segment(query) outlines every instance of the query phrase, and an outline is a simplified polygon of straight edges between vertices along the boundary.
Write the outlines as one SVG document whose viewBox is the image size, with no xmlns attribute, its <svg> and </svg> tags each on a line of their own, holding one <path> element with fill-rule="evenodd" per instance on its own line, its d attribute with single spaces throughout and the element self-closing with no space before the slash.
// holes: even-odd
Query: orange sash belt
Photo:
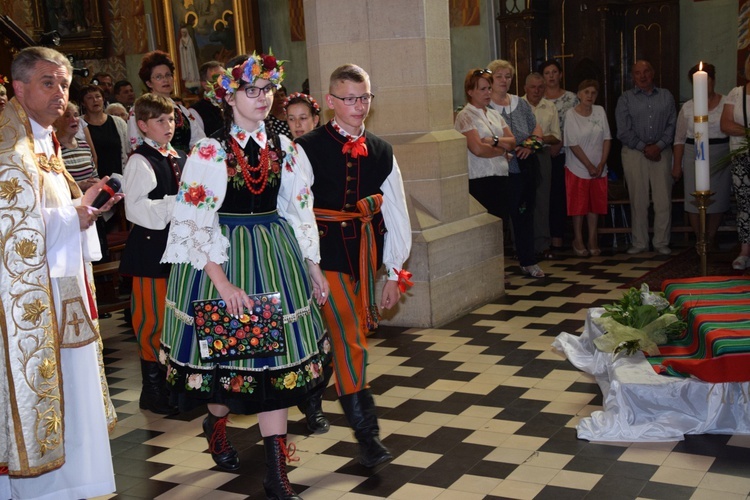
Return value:
<svg viewBox="0 0 750 500">
<path fill-rule="evenodd" d="M 314 208 L 314 212 L 318 220 L 326 222 L 343 222 L 357 219 L 361 221 L 360 253 L 359 258 L 359 272 L 360 280 L 358 297 L 366 313 L 366 323 L 369 330 L 377 329 L 379 318 L 378 308 L 375 299 L 375 278 L 377 262 L 377 249 L 372 221 L 374 215 L 380 212 L 383 200 L 382 195 L 377 194 L 359 200 L 356 204 L 358 211 L 352 212 L 338 211 L 318 208 Z"/>
</svg>

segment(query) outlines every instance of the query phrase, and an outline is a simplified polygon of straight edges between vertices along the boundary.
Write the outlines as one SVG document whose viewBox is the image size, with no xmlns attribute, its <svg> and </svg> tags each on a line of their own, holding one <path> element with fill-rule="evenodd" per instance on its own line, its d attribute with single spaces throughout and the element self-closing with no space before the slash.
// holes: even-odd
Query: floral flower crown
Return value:
<svg viewBox="0 0 750 500">
<path fill-rule="evenodd" d="M 210 89 L 206 91 L 205 96 L 219 106 L 226 96 L 234 94 L 243 83 L 252 84 L 259 79 L 264 79 L 269 81 L 278 88 L 284 77 L 284 71 L 282 64 L 287 61 L 278 60 L 273 55 L 270 49 L 268 54 L 258 54 L 254 52 L 243 63 L 227 69 L 215 76 Z"/>
<path fill-rule="evenodd" d="M 9 79 L 5 76 L 1 74 L 0 75 L 0 85 L 9 84 Z"/>
<path fill-rule="evenodd" d="M 284 102 L 283 106 L 285 110 L 292 100 L 299 99 L 305 101 L 311 105 L 314 110 L 316 114 L 320 114 L 320 107 L 316 100 L 311 96 L 304 93 L 296 92 L 289 95 Z"/>
</svg>

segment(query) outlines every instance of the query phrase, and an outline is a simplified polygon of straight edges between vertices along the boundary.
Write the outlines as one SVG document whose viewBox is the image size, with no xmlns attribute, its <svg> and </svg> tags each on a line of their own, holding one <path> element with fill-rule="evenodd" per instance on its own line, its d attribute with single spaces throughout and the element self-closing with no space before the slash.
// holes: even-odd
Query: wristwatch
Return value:
<svg viewBox="0 0 750 500">
<path fill-rule="evenodd" d="M 497 136 L 493 136 L 493 142 L 492 147 L 497 147 L 499 142 L 499 137 Z"/>
</svg>

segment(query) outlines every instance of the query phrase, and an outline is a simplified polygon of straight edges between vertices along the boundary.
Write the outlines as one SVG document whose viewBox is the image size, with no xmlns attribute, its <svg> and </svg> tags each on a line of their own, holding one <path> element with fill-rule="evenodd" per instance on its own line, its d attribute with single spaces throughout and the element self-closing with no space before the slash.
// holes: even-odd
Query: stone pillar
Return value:
<svg viewBox="0 0 750 500">
<path fill-rule="evenodd" d="M 412 272 L 415 284 L 397 309 L 386 314 L 384 324 L 425 327 L 440 325 L 504 293 L 502 221 L 490 215 L 468 193 L 466 138 L 453 129 L 452 91 L 448 0 L 304 0 L 310 91 L 323 103 L 332 70 L 345 63 L 356 63 L 370 74 L 374 99 L 366 127 L 391 143 L 403 175 L 414 241 L 411 256 L 405 267 Z"/>
</svg>

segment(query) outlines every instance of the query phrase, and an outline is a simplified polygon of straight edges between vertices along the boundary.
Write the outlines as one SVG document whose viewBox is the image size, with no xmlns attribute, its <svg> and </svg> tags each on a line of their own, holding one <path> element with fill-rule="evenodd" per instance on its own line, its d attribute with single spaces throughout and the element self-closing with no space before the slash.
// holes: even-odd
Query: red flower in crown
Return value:
<svg viewBox="0 0 750 500">
<path fill-rule="evenodd" d="M 270 70 L 268 71 L 275 69 L 277 65 L 277 59 L 272 55 L 263 55 L 262 58 L 265 69 Z"/>
<path fill-rule="evenodd" d="M 244 69 L 243 65 L 238 65 L 233 68 L 231 72 L 232 76 L 232 77 L 235 81 L 239 81 L 241 78 L 243 74 Z"/>
</svg>

